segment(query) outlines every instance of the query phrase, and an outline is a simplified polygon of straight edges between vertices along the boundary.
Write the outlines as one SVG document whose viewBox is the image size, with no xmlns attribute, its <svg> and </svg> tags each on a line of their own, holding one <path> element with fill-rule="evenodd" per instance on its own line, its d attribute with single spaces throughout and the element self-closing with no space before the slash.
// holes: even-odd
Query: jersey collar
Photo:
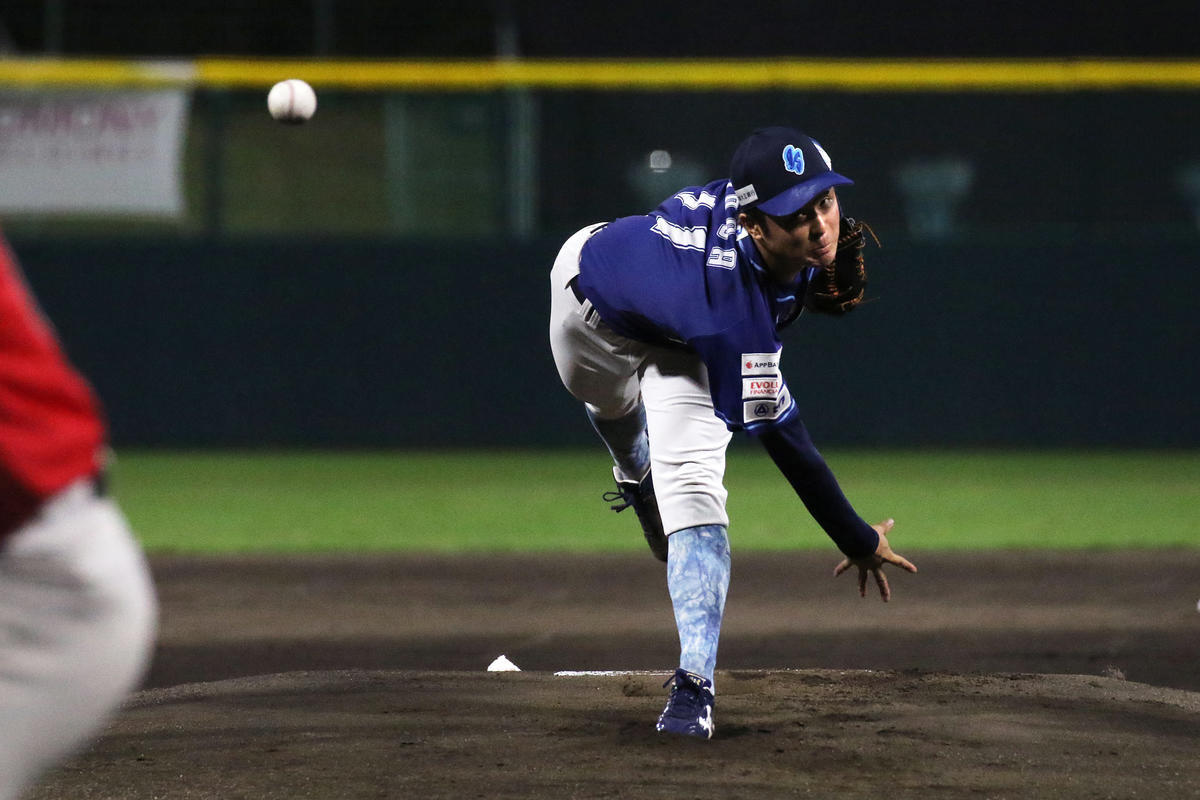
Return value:
<svg viewBox="0 0 1200 800">
<path fill-rule="evenodd" d="M 765 268 L 751 237 L 743 228 L 739 228 L 737 246 L 741 254 L 754 270 L 765 291 L 776 326 L 780 329 L 794 321 L 804 309 L 798 298 L 802 298 L 808 282 L 815 268 L 803 271 L 794 283 L 787 285 L 781 284 L 775 280 Z"/>
</svg>

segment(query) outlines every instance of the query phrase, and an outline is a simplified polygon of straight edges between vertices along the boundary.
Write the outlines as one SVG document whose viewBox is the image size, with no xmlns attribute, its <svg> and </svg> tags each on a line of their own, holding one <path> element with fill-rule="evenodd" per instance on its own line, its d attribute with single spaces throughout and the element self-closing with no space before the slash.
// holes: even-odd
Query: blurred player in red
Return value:
<svg viewBox="0 0 1200 800">
<path fill-rule="evenodd" d="M 96 734 L 114 710 L 143 677 L 155 637 L 157 608 L 149 572 L 142 552 L 115 503 L 106 496 L 104 477 L 105 426 L 90 387 L 66 360 L 48 320 L 44 319 L 25 283 L 11 250 L 0 234 L 0 800 L 16 799 L 42 774 Z"/>
</svg>

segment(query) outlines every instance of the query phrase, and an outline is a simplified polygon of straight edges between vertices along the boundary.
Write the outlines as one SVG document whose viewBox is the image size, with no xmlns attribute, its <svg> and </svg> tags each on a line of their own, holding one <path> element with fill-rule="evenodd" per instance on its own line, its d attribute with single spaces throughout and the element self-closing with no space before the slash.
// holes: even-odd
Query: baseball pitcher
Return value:
<svg viewBox="0 0 1200 800">
<path fill-rule="evenodd" d="M 872 575 L 885 602 L 891 594 L 882 566 L 888 562 L 914 573 L 917 567 L 890 549 L 891 519 L 872 526 L 857 515 L 810 438 L 784 375 L 780 331 L 806 312 L 845 315 L 862 302 L 865 294 L 864 225 L 842 214 L 836 188 L 853 182 L 833 170 L 829 155 L 812 137 L 792 128 L 774 127 L 756 130 L 734 151 L 729 178 L 680 190 L 650 213 L 587 226 L 565 241 L 551 271 L 550 344 L 562 382 L 579 402 L 612 457 L 616 491 L 605 496 L 617 511 L 633 506 L 653 555 L 667 563 L 667 579 L 681 645 L 680 662 L 657 730 L 705 738 L 713 736 L 714 670 L 730 568 L 724 476 L 726 448 L 735 430 L 757 437 L 814 518 L 844 554 L 834 574 L 857 568 L 859 592 L 865 596 L 868 575 Z"/>
</svg>

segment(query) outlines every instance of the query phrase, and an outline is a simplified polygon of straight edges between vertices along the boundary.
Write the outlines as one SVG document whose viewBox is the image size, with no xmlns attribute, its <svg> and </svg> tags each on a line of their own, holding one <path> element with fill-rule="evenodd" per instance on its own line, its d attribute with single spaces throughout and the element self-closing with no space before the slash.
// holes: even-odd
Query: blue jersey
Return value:
<svg viewBox="0 0 1200 800">
<path fill-rule="evenodd" d="M 688 187 L 669 198 L 649 214 L 619 218 L 590 238 L 581 252 L 579 287 L 611 329 L 634 340 L 689 349 L 697 353 L 707 367 L 715 413 L 732 429 L 761 433 L 791 420 L 797 412 L 780 368 L 782 347 L 778 332 L 800 315 L 804 293 L 816 268 L 805 270 L 793 285 L 779 285 L 765 273 L 751 239 L 737 224 L 738 202 L 730 181 L 720 179 L 701 187 Z"/>
</svg>

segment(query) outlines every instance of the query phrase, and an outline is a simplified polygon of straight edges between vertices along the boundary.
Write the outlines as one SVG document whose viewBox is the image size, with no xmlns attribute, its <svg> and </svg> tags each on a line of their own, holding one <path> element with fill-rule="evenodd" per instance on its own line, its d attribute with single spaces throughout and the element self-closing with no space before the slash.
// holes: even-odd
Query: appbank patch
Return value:
<svg viewBox="0 0 1200 800">
<path fill-rule="evenodd" d="M 742 365 L 741 376 L 754 375 L 765 375 L 774 374 L 778 376 L 780 371 L 781 350 L 774 353 L 747 353 L 741 355 Z"/>
</svg>

